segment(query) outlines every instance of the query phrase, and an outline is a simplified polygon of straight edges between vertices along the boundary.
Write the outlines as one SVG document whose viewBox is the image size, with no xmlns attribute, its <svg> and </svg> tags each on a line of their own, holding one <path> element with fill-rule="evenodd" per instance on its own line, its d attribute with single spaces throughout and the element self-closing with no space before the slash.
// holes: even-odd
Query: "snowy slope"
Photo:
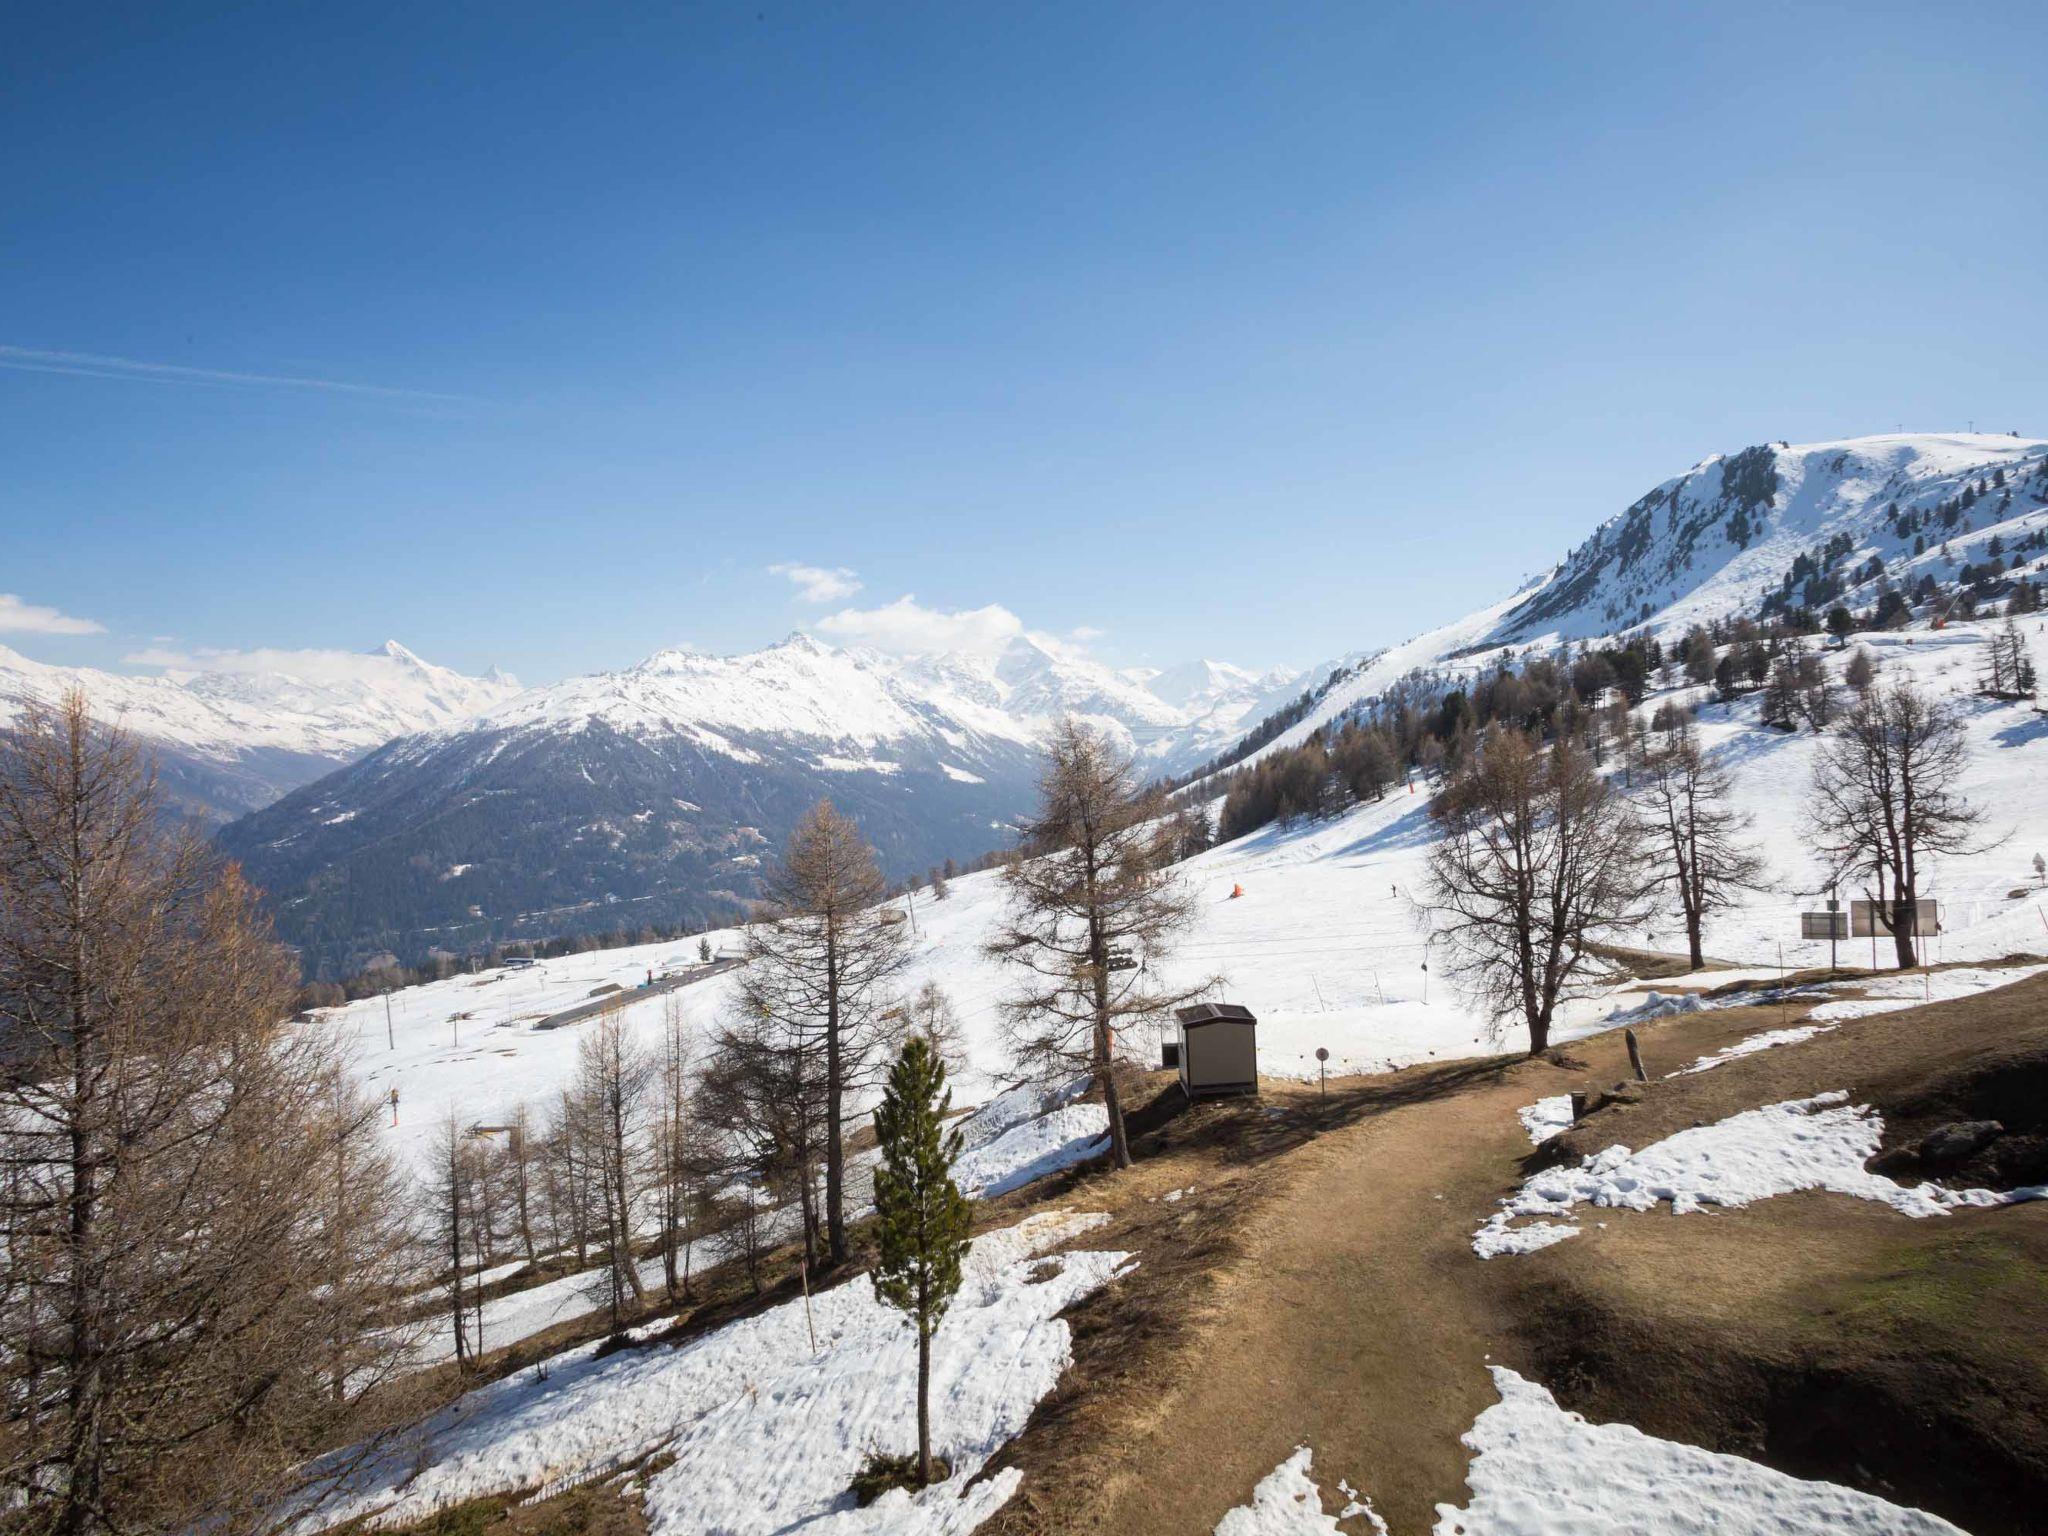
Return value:
<svg viewBox="0 0 2048 1536">
<path fill-rule="evenodd" d="M 1341 720 L 1415 672 L 1453 673 L 1491 667 L 1504 649 L 1537 649 L 1639 629 L 1668 640 L 1695 625 L 1754 614 L 1804 557 L 1839 577 L 1839 594 L 1814 600 L 1869 608 L 1878 590 L 1869 562 L 1880 562 L 1883 579 L 1902 589 L 1929 575 L 1952 583 L 1963 566 L 1987 561 L 1995 540 L 2012 568 L 2039 579 L 2048 569 L 2048 548 L 2013 557 L 2014 546 L 2048 531 L 2048 440 L 1986 434 L 1904 434 L 1801 445 L 1766 445 L 1712 457 L 1659 485 L 1605 523 L 1555 567 L 1516 593 L 1439 628 L 1346 665 L 1306 715 L 1265 749 L 1298 743 L 1316 729 Z M 1809 591 L 1802 576 L 1792 588 L 1795 601 Z"/>
<path fill-rule="evenodd" d="M 816 1533 L 966 1533 L 1006 1502 L 1022 1480 L 1014 1468 L 968 1486 L 997 1450 L 1020 1432 L 1071 1359 L 1071 1330 L 1060 1314 L 1130 1268 L 1134 1256 L 1120 1251 L 1070 1251 L 1046 1260 L 1037 1256 L 1098 1226 L 1104 1218 L 1049 1211 L 976 1239 L 964 1263 L 964 1284 L 933 1340 L 931 1398 L 935 1454 L 950 1463 L 951 1476 L 914 1496 L 897 1491 L 860 1510 L 846 1490 L 870 1448 L 900 1454 L 915 1443 L 916 1340 L 901 1314 L 880 1304 L 865 1276 L 721 1327 L 681 1347 L 654 1346 L 606 1352 L 591 1344 L 554 1357 L 544 1378 L 526 1372 L 472 1391 L 429 1421 L 423 1436 L 364 1468 L 300 1527 L 312 1531 L 376 1513 L 388 1524 L 416 1520 L 461 1499 L 553 1485 L 659 1452 L 667 1457 L 645 1482 L 648 1525 L 655 1536 L 752 1536 L 801 1528 Z"/>
<path fill-rule="evenodd" d="M 119 724 L 159 752 L 168 782 L 188 805 L 219 820 L 254 809 L 391 739 L 468 718 L 516 693 L 516 681 L 496 675 L 479 680 L 424 661 L 394 641 L 343 666 L 310 665 L 302 669 L 169 671 L 157 676 L 128 676 L 90 668 L 45 665 L 0 646 L 0 725 L 15 717 L 24 698 L 56 699 L 72 688 L 83 689 L 98 717 Z"/>
</svg>

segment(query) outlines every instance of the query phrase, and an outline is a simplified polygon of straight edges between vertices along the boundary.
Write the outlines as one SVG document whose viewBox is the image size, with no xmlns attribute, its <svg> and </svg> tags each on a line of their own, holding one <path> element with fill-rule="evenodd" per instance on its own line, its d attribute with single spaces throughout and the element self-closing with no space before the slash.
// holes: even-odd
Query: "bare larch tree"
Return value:
<svg viewBox="0 0 2048 1536">
<path fill-rule="evenodd" d="M 821 800 L 790 833 L 783 858 L 765 878 L 765 899 L 747 930 L 747 960 L 737 982 L 743 1015 L 782 1025 L 799 1048 L 816 1052 L 822 1063 L 826 1241 L 833 1265 L 846 1262 L 844 1123 L 859 1094 L 874 1085 L 887 984 L 906 960 L 903 928 L 881 905 L 888 891 L 873 852 L 852 821 Z"/>
<path fill-rule="evenodd" d="M 607 1265 L 607 1294 L 614 1331 L 623 1326 L 627 1308 L 644 1306 L 646 1291 L 635 1257 L 634 1246 L 641 1206 L 649 1100 L 655 1077 L 653 1064 L 617 1013 L 609 1013 L 579 1040 L 575 1118 L 583 1145 L 583 1161 L 595 1176 L 600 1198 Z"/>
<path fill-rule="evenodd" d="M 1709 914 L 1736 904 L 1742 892 L 1759 888 L 1765 877 L 1765 863 L 1745 837 L 1751 819 L 1732 805 L 1732 782 L 1725 767 L 1704 751 L 1690 722 L 1680 722 L 1660 739 L 1648 743 L 1638 757 L 1636 799 L 1652 848 L 1652 865 L 1657 887 L 1676 896 L 1684 920 L 1692 969 L 1703 967 L 1703 923 Z"/>
<path fill-rule="evenodd" d="M 658 1071 L 658 1099 L 654 1128 L 652 1173 L 655 1187 L 665 1292 L 672 1301 L 688 1299 L 690 1283 L 690 1256 L 697 1209 L 698 1180 L 705 1160 L 692 1107 L 694 1086 L 692 1041 L 680 998 L 671 993 L 664 998 L 663 1028 Z"/>
<path fill-rule="evenodd" d="M 1916 965 L 1917 907 L 1930 857 L 1983 851 L 1982 814 L 1963 799 L 1956 787 L 1969 756 L 1963 723 L 1954 708 L 1903 680 L 1888 688 L 1874 688 L 1859 695 L 1821 749 L 1815 763 L 1808 825 L 1813 842 L 1826 864 L 1830 880 L 1860 879 L 1890 929 L 1899 968 Z"/>
<path fill-rule="evenodd" d="M 1107 1108 L 1115 1167 L 1130 1167 L 1131 1157 L 1114 1070 L 1119 1032 L 1158 1018 L 1213 986 L 1210 978 L 1177 988 L 1163 983 L 1159 964 L 1194 917 L 1193 898 L 1171 868 L 1173 845 L 1161 795 L 1140 787 L 1133 764 L 1102 737 L 1069 717 L 1053 728 L 1033 814 L 1021 829 L 1020 849 L 1003 871 L 1008 910 L 985 951 L 1024 974 L 1022 988 L 1005 1003 L 1006 1041 L 1021 1066 L 1042 1075 L 1089 1073 Z"/>
<path fill-rule="evenodd" d="M 798 1206 L 806 1265 L 815 1265 L 824 1249 L 818 1183 L 824 1160 L 828 1106 L 823 1055 L 808 1032 L 785 1017 L 769 1013 L 738 995 L 716 1032 L 713 1047 L 697 1079 L 692 1111 L 716 1178 L 725 1183 L 743 1182 L 783 1203 Z"/>
<path fill-rule="evenodd" d="M 319 1029 L 287 1026 L 296 976 L 237 873 L 166 817 L 153 774 L 121 732 L 98 727 L 81 695 L 52 706 L 30 703 L 0 740 L 0 1479 L 12 1529 L 86 1536 L 115 1531 L 251 1530 L 278 1498 L 306 1489 L 311 1452 L 369 1429 L 368 1388 L 386 1377 L 402 1339 L 346 1333 L 373 1308 L 386 1281 L 394 1221 L 353 1105 L 335 1095 L 335 1043 Z"/>
<path fill-rule="evenodd" d="M 1591 946 L 1597 931 L 1636 920 L 1653 880 L 1640 851 L 1640 831 L 1624 803 L 1577 741 L 1563 737 L 1547 749 L 1523 731 L 1498 726 L 1488 730 L 1478 750 L 1431 804 L 1442 835 L 1430 855 L 1426 891 L 1435 933 L 1446 942 L 1450 973 L 1499 1024 L 1518 1019 L 1528 1030 L 1531 1055 L 1546 1050 L 1558 1002 L 1588 990 L 1606 974 Z"/>
</svg>

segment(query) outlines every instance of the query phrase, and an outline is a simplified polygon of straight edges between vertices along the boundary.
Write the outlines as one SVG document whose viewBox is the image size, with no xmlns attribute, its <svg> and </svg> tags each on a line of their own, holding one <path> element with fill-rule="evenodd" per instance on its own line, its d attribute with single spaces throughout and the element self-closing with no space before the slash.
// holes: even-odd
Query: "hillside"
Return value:
<svg viewBox="0 0 2048 1536">
<path fill-rule="evenodd" d="M 631 668 L 528 691 L 471 720 L 400 740 L 224 830 L 220 841 L 276 899 L 278 929 L 320 974 L 344 973 L 385 950 L 413 960 L 437 948 L 458 952 L 501 940 L 726 921 L 751 899 L 760 860 L 816 800 L 827 797 L 858 819 L 891 876 L 902 877 L 1004 845 L 1011 821 L 1031 804 L 1040 732 L 1059 714 L 1080 715 L 1165 772 L 1200 761 L 1284 680 L 1213 666 L 1172 702 L 1108 668 L 1021 638 L 997 656 L 895 656 L 832 648 L 803 635 L 738 657 L 666 650 Z"/>
<path fill-rule="evenodd" d="M 431 664 L 392 640 L 376 651 L 323 666 L 313 657 L 299 670 L 172 670 L 156 676 L 130 676 L 89 668 L 45 665 L 0 646 L 0 726 L 14 717 L 24 697 L 54 700 L 72 688 L 84 689 L 98 717 L 126 728 L 154 753 L 173 804 L 207 822 L 224 822 L 261 807 L 395 737 L 466 719 L 518 692 L 516 681 L 495 673 L 480 680 Z"/>
<path fill-rule="evenodd" d="M 1886 588 L 1908 592 L 1930 579 L 1948 592 L 1972 585 L 1998 592 L 2018 574 L 2039 581 L 2048 569 L 2048 440 L 1986 434 L 1905 434 L 1802 445 L 1763 445 L 1709 458 L 1646 493 L 1526 587 L 1455 622 L 1354 661 L 1332 664 L 1313 706 L 1261 747 L 1287 746 L 1355 713 L 1388 689 L 1417 673 L 1444 676 L 1491 667 L 1506 653 L 1636 632 L 1672 641 L 1693 627 L 1806 609 L 1818 615 L 1837 603 L 1869 610 Z"/>
</svg>

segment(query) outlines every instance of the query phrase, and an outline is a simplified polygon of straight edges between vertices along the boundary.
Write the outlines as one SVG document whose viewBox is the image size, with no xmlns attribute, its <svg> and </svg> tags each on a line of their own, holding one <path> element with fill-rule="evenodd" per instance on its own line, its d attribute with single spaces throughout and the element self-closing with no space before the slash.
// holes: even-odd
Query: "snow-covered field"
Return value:
<svg viewBox="0 0 2048 1536">
<path fill-rule="evenodd" d="M 630 1348 L 601 1355 L 592 1344 L 553 1357 L 544 1376 L 528 1371 L 472 1391 L 427 1422 L 421 1437 L 356 1475 L 305 1524 L 311 1530 L 369 1515 L 401 1523 L 463 1499 L 558 1484 L 661 1452 L 674 1460 L 645 1479 L 645 1505 L 654 1536 L 746 1536 L 803 1527 L 812 1533 L 953 1533 L 970 1531 L 1011 1496 L 1021 1475 L 1010 1470 L 967 1490 L 967 1484 L 1024 1425 L 1071 1358 L 1071 1332 L 1060 1314 L 1131 1266 L 1133 1256 L 1115 1251 L 1046 1252 L 1088 1233 L 1104 1217 L 1049 1211 L 976 1239 L 965 1265 L 965 1278 L 933 1344 L 934 1452 L 951 1463 L 949 1479 L 914 1497 L 898 1492 L 857 1510 L 847 1488 L 870 1450 L 899 1454 L 915 1447 L 916 1337 L 899 1313 L 878 1303 L 865 1276 L 797 1302 L 732 1323 L 683 1346 Z"/>
</svg>

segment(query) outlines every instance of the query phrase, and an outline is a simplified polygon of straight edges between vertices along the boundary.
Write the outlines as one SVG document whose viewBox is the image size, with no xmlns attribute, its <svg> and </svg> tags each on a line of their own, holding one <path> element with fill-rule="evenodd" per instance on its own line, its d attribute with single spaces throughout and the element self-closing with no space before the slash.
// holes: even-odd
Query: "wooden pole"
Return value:
<svg viewBox="0 0 2048 1536">
<path fill-rule="evenodd" d="M 1625 1028 L 1624 1033 L 1629 1060 L 1636 1080 L 1640 1082 L 1648 1082 L 1648 1075 L 1645 1069 L 1637 1036 L 1633 1028 Z"/>
<path fill-rule="evenodd" d="M 808 1286 L 808 1254 L 803 1252 L 800 1256 L 800 1278 L 802 1286 L 806 1321 L 811 1350 L 815 1357 L 817 1351 L 814 1323 Z"/>
</svg>

